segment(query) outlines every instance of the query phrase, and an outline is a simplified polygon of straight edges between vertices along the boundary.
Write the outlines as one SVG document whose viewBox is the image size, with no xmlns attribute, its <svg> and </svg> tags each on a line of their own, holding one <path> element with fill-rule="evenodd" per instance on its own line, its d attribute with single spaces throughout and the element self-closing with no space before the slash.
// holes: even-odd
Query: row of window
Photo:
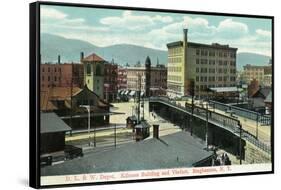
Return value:
<svg viewBox="0 0 281 190">
<path fill-rule="evenodd" d="M 180 47 L 176 47 L 178 48 L 171 48 L 168 50 L 168 54 L 170 55 L 173 54 L 171 55 L 177 54 L 181 54 L 183 49 Z"/>
<path fill-rule="evenodd" d="M 225 73 L 225 75 L 228 71 L 228 70 L 227 68 L 221 69 L 223 68 L 216 68 L 218 69 L 214 68 L 208 68 L 210 69 L 206 68 L 198 68 L 198 66 L 196 69 L 196 73 L 216 73 L 217 70 L 217 73 Z M 236 72 L 236 70 L 234 69 L 229 69 L 229 71 L 231 74 L 235 74 Z"/>
<path fill-rule="evenodd" d="M 171 63 L 181 63 L 182 61 L 182 57 L 170 57 L 172 58 L 168 58 L 168 62 Z"/>
<path fill-rule="evenodd" d="M 61 79 L 61 77 L 58 77 L 54 76 L 54 81 L 58 81 L 56 80 L 60 81 Z M 47 79 L 47 81 L 50 81 L 51 80 L 51 76 L 48 76 Z M 45 81 L 45 77 L 43 75 L 41 78 L 42 81 Z"/>
<path fill-rule="evenodd" d="M 219 57 L 229 57 L 234 58 L 236 57 L 236 53 L 232 52 L 221 51 L 209 50 L 209 51 L 205 49 L 199 50 L 201 49 L 197 49 L 196 51 L 196 55 L 201 56 L 206 56 L 215 57 L 217 55 Z"/>
<path fill-rule="evenodd" d="M 169 77 L 168 75 L 168 80 L 177 81 L 181 81 L 181 76 L 177 76 L 171 75 Z"/>
<path fill-rule="evenodd" d="M 182 71 L 182 67 L 168 67 L 168 72 L 181 72 Z"/>
<path fill-rule="evenodd" d="M 232 76 L 228 77 L 230 76 L 223 76 L 215 77 L 217 76 L 212 76 L 206 77 L 208 76 L 203 76 L 199 77 L 201 76 L 196 76 L 196 81 L 199 82 L 199 81 L 202 82 L 209 82 L 207 81 L 212 82 L 219 81 L 219 82 L 223 81 L 225 82 L 229 80 L 230 81 L 235 81 L 236 79 L 236 78 Z"/>
<path fill-rule="evenodd" d="M 58 70 L 55 66 L 54 71 L 55 72 L 61 72 L 61 68 L 58 68 Z M 47 69 L 47 72 L 51 72 L 51 68 L 49 66 Z M 41 69 L 43 73 L 44 71 L 45 73 L 45 67 L 44 67 Z"/>
<path fill-rule="evenodd" d="M 227 66 L 229 64 L 231 66 L 236 66 L 236 62 L 235 61 L 219 60 L 215 61 L 217 60 L 200 59 L 196 59 L 196 64 L 200 64 L 205 65 L 203 64 L 207 65 L 205 64 L 214 65 L 217 63 L 217 65 L 223 66 Z"/>
</svg>

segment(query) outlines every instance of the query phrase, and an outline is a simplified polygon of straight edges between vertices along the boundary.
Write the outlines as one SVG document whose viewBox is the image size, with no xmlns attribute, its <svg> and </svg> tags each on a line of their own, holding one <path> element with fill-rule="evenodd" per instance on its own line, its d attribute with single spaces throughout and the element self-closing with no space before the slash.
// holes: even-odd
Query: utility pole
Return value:
<svg viewBox="0 0 281 190">
<path fill-rule="evenodd" d="M 191 137 L 193 134 L 193 127 L 191 121 L 192 123 L 194 108 L 194 81 L 195 80 L 191 79 L 190 86 L 190 93 L 192 97 L 192 103 L 191 107 L 192 105 L 191 110 L 191 119 L 189 121 L 190 131 Z"/>
<path fill-rule="evenodd" d="M 138 125 L 140 122 L 140 102 L 141 88 L 141 76 L 142 75 L 138 74 L 138 80 L 139 84 L 138 91 L 138 101 L 137 99 L 138 103 L 138 111 L 137 115 L 138 121 Z"/>
<path fill-rule="evenodd" d="M 206 134 L 205 135 L 206 147 L 208 150 L 208 102 L 206 105 Z"/>
<path fill-rule="evenodd" d="M 142 106 L 143 110 L 143 121 L 144 119 L 144 113 L 145 115 L 144 110 L 144 105 L 145 107 L 144 102 L 145 104 L 144 100 L 144 96 L 142 97 L 143 103 L 142 102 L 143 108 Z"/>
<path fill-rule="evenodd" d="M 71 104 L 70 113 L 70 128 L 71 126 L 70 136 L 72 136 L 72 132 L 73 128 L 72 123 L 73 109 L 73 103 L 72 99 L 73 89 L 73 76 L 74 78 L 73 69 L 73 61 L 71 64 L 71 83 L 70 98 L 70 106 Z"/>
<path fill-rule="evenodd" d="M 116 125 L 115 123 L 114 132 L 114 137 L 115 135 L 114 141 L 114 145 L 116 149 Z"/>
<path fill-rule="evenodd" d="M 240 137 L 239 142 L 239 153 L 240 165 L 242 165 L 242 126 L 240 122 L 241 121 L 238 121 L 239 131 L 239 139 Z"/>
<path fill-rule="evenodd" d="M 256 139 L 258 139 L 258 133 L 259 119 L 259 114 L 257 114 L 256 121 Z"/>
</svg>

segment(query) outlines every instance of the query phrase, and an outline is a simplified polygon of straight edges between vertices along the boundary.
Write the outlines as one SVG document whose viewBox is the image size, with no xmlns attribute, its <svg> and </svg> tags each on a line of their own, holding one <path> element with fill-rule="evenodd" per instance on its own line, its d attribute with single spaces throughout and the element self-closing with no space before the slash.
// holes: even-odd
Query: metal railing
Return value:
<svg viewBox="0 0 281 190">
<path fill-rule="evenodd" d="M 269 116 L 260 114 L 260 113 L 245 109 L 241 108 L 231 105 L 229 105 L 214 101 L 210 100 L 210 102 L 213 106 L 216 109 L 220 109 L 218 110 L 225 111 L 230 110 L 234 112 L 236 115 L 247 118 L 252 120 L 257 121 L 265 125 L 271 125 L 271 117 Z"/>
<path fill-rule="evenodd" d="M 240 121 L 239 120 L 210 110 L 200 106 L 194 105 L 193 116 L 197 117 L 203 120 L 206 120 L 206 115 L 208 112 L 208 122 L 212 123 L 217 126 L 224 128 L 236 135 L 239 136 L 240 130 L 239 125 Z M 183 106 L 175 101 L 170 101 L 169 98 L 165 97 L 150 97 L 149 101 L 154 102 L 159 102 L 176 108 L 179 110 L 189 114 L 190 116 L 192 109 L 191 104 L 186 105 L 188 106 Z M 271 152 L 271 146 L 270 146 L 263 142 L 257 139 L 254 135 L 243 129 L 241 129 L 242 131 L 242 139 L 243 139 L 253 144 L 257 147 L 266 152 L 270 154 Z M 221 103 L 217 105 L 222 107 L 221 108 L 225 105 Z M 218 109 L 220 108 L 215 107 Z"/>
</svg>

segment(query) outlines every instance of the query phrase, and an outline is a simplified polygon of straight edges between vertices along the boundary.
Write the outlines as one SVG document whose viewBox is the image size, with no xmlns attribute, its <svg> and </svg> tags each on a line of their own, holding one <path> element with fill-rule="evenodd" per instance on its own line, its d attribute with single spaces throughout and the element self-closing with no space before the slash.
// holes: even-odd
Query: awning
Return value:
<svg viewBox="0 0 281 190">
<path fill-rule="evenodd" d="M 145 92 L 141 92 L 141 96 L 143 96 Z"/>
<path fill-rule="evenodd" d="M 134 96 L 136 92 L 137 91 L 132 91 L 128 94 L 131 96 Z"/>
<path fill-rule="evenodd" d="M 237 92 L 242 90 L 236 87 L 212 87 L 214 88 L 209 88 L 210 90 L 217 93 L 230 92 Z"/>
<path fill-rule="evenodd" d="M 108 116 L 115 115 L 126 114 L 122 112 L 101 112 L 99 113 L 92 113 L 90 114 L 91 118 L 93 116 Z M 84 114 L 73 115 L 72 118 L 74 119 L 75 118 L 88 118 L 88 113 L 82 113 Z M 62 116 L 59 118 L 64 119 L 70 119 L 71 117 L 71 116 L 67 115 L 68 116 Z"/>
</svg>

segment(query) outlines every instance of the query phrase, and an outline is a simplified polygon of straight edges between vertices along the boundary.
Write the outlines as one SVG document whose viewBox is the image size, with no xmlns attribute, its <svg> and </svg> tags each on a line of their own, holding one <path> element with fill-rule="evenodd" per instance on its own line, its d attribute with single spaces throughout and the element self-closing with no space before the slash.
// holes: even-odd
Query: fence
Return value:
<svg viewBox="0 0 281 190">
<path fill-rule="evenodd" d="M 245 109 L 230 105 L 229 105 L 214 101 L 211 100 L 210 102 L 212 106 L 216 109 L 218 109 L 222 111 L 227 111 L 231 110 L 233 113 L 239 116 L 247 118 L 253 120 L 258 121 L 265 125 L 271 125 L 271 118 L 270 116 L 262 115 L 260 113 Z"/>
<path fill-rule="evenodd" d="M 212 122 L 220 125 L 228 129 L 233 133 L 238 134 L 236 133 L 240 133 L 240 130 L 239 125 L 240 121 L 234 118 L 218 113 L 215 112 L 205 108 L 194 105 L 194 108 L 193 112 L 194 116 L 200 116 L 205 120 L 207 112 L 208 114 L 208 118 L 209 122 Z M 271 153 L 271 147 L 263 142 L 258 140 L 256 137 L 247 131 L 241 128 L 242 132 L 242 138 L 248 141 L 264 151 L 268 153 Z M 176 103 L 176 101 L 170 101 L 168 98 L 164 97 L 151 97 L 149 101 L 153 101 L 162 102 L 166 104 L 177 108 L 181 110 L 182 111 L 191 113 L 192 109 L 191 104 L 187 104 L 186 106 L 182 106 L 181 104 Z M 223 110 L 224 111 L 229 110 L 230 105 L 227 105 L 220 103 L 212 101 L 217 109 Z M 260 121 L 265 118 L 257 114 L 256 112 L 252 112 L 249 114 L 255 114 L 256 118 L 261 117 Z M 236 112 L 235 113 L 238 115 Z"/>
</svg>

